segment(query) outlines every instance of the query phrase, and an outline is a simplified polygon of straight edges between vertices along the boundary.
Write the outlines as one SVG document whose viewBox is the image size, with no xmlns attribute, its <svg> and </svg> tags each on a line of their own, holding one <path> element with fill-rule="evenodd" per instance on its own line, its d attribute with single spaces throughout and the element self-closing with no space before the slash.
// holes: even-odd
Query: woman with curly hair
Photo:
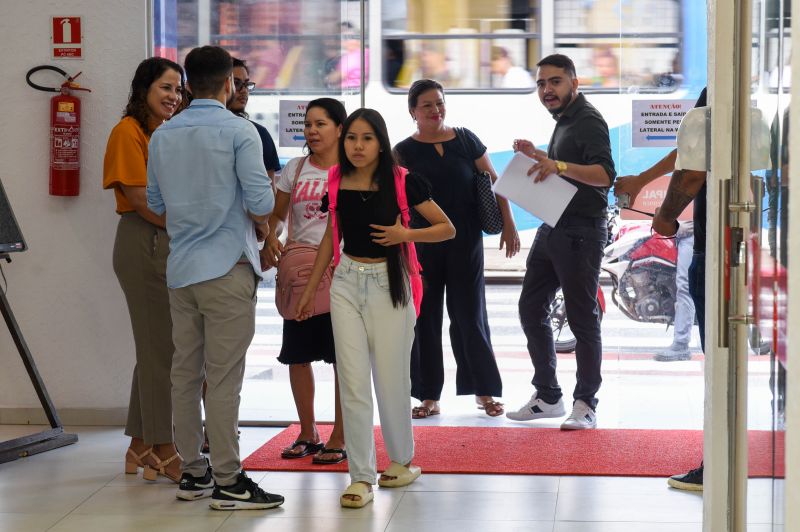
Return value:
<svg viewBox="0 0 800 532">
<path fill-rule="evenodd" d="M 156 57 L 142 61 L 134 74 L 129 99 L 121 120 L 111 132 L 105 153 L 103 188 L 114 190 L 117 212 L 120 216 L 113 253 L 113 266 L 126 300 L 131 321 L 136 353 L 128 415 L 125 432 L 132 439 L 125 458 L 125 472 L 133 475 L 142 467 L 144 479 L 153 480 L 160 474 L 178 483 L 180 477 L 181 459 L 176 450 L 172 426 L 171 387 L 170 375 L 173 352 L 171 316 L 166 281 L 166 267 L 169 243 L 165 227 L 165 216 L 156 215 L 147 208 L 146 196 L 148 145 L 151 133 L 179 110 L 184 98 L 183 69 L 171 60 Z"/>
</svg>

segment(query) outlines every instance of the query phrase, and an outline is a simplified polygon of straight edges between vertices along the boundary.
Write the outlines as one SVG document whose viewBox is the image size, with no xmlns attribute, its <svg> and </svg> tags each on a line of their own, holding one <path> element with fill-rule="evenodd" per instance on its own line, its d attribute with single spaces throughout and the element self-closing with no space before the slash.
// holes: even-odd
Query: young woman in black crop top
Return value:
<svg viewBox="0 0 800 532">
<path fill-rule="evenodd" d="M 408 206 L 429 222 L 430 226 L 422 229 L 410 229 L 402 224 L 395 186 L 395 163 L 385 123 L 379 113 L 370 109 L 358 109 L 345 121 L 340 142 L 340 167 L 331 168 L 329 175 L 329 191 L 341 174 L 334 213 L 330 216 L 308 285 L 298 305 L 297 320 L 310 317 L 312 297 L 326 268 L 333 256 L 334 216 L 344 242 L 344 252 L 334 274 L 331 290 L 331 312 L 351 483 L 339 499 L 343 507 L 362 507 L 373 499 L 371 486 L 377 481 L 371 386 L 374 382 L 387 453 L 392 463 L 377 482 L 384 487 L 399 487 L 413 482 L 420 474 L 419 467 L 411 465 L 413 454 L 413 435 L 408 411 L 410 350 L 414 335 L 415 312 L 403 244 L 415 242 L 436 242 L 453 238 L 456 230 L 443 211 L 430 198 L 430 189 L 422 178 L 413 174 L 406 175 L 405 188 Z M 327 210 L 329 199 L 325 197 L 321 208 Z"/>
</svg>

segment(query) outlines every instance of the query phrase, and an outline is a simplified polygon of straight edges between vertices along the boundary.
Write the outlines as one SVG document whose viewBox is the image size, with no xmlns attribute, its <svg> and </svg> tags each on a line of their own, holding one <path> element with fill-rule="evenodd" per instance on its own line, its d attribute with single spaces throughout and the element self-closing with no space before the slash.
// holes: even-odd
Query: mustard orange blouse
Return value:
<svg viewBox="0 0 800 532">
<path fill-rule="evenodd" d="M 143 187 L 147 185 L 147 165 L 149 137 L 135 118 L 128 116 L 122 119 L 114 128 L 109 137 L 104 159 L 103 188 L 107 189 L 114 188 L 116 203 L 116 212 L 120 214 L 134 211 L 121 189 L 120 185 Z"/>
</svg>

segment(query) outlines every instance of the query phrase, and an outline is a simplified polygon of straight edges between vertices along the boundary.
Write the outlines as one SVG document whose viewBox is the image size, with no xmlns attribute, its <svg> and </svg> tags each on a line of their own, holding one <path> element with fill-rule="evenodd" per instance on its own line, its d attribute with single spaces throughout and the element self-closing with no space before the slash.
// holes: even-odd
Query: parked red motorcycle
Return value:
<svg viewBox="0 0 800 532">
<path fill-rule="evenodd" d="M 675 309 L 676 291 L 675 281 L 678 250 L 674 239 L 662 237 L 651 232 L 651 224 L 647 222 L 634 222 L 626 224 L 614 232 L 618 210 L 614 209 L 609 213 L 609 226 L 610 244 L 605 248 L 601 269 L 609 274 L 612 288 L 611 299 L 624 315 L 636 321 L 669 325 L 673 322 Z M 559 289 L 551 309 L 551 320 L 556 351 L 560 353 L 573 352 L 577 341 L 570 330 L 562 293 Z M 598 303 L 601 321 L 605 311 L 605 300 L 602 289 L 598 288 Z"/>
<path fill-rule="evenodd" d="M 611 299 L 624 315 L 635 321 L 670 325 L 674 322 L 676 295 L 676 277 L 678 250 L 675 239 L 661 236 L 652 232 L 650 222 L 628 222 L 615 232 L 618 210 L 614 207 L 609 214 L 609 244 L 605 249 L 600 268 L 609 274 L 612 289 Z M 576 340 L 570 329 L 562 292 L 559 288 L 551 307 L 550 316 L 556 352 L 567 353 L 574 351 Z M 772 343 L 760 335 L 757 327 L 752 327 L 749 342 L 753 353 L 759 355 L 770 353 Z M 601 321 L 606 310 L 605 296 L 599 286 L 597 297 Z"/>
</svg>

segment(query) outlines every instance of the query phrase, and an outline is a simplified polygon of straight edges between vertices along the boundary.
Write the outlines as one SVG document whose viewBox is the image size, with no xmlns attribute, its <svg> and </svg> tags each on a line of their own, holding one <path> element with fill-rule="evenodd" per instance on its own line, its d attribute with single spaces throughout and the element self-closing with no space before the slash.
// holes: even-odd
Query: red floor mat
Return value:
<svg viewBox="0 0 800 532">
<path fill-rule="evenodd" d="M 603 429 L 576 431 L 561 431 L 557 429 L 429 426 L 415 426 L 415 463 L 426 473 L 517 474 L 617 476 L 668 476 L 697 467 L 701 458 L 702 432 L 691 430 L 659 430 Z M 311 463 L 311 456 L 289 460 L 280 458 L 280 451 L 291 444 L 299 432 L 299 425 L 291 425 L 244 460 L 244 469 L 262 471 L 347 471 L 346 463 L 322 466 Z M 750 477 L 766 477 L 783 477 L 783 433 L 778 433 L 774 445 L 777 449 L 776 462 L 773 469 L 773 435 L 767 431 L 750 431 Z M 380 428 L 375 427 L 379 471 L 389 464 L 383 444 Z M 319 425 L 321 440 L 325 442 L 332 426 Z"/>
</svg>

